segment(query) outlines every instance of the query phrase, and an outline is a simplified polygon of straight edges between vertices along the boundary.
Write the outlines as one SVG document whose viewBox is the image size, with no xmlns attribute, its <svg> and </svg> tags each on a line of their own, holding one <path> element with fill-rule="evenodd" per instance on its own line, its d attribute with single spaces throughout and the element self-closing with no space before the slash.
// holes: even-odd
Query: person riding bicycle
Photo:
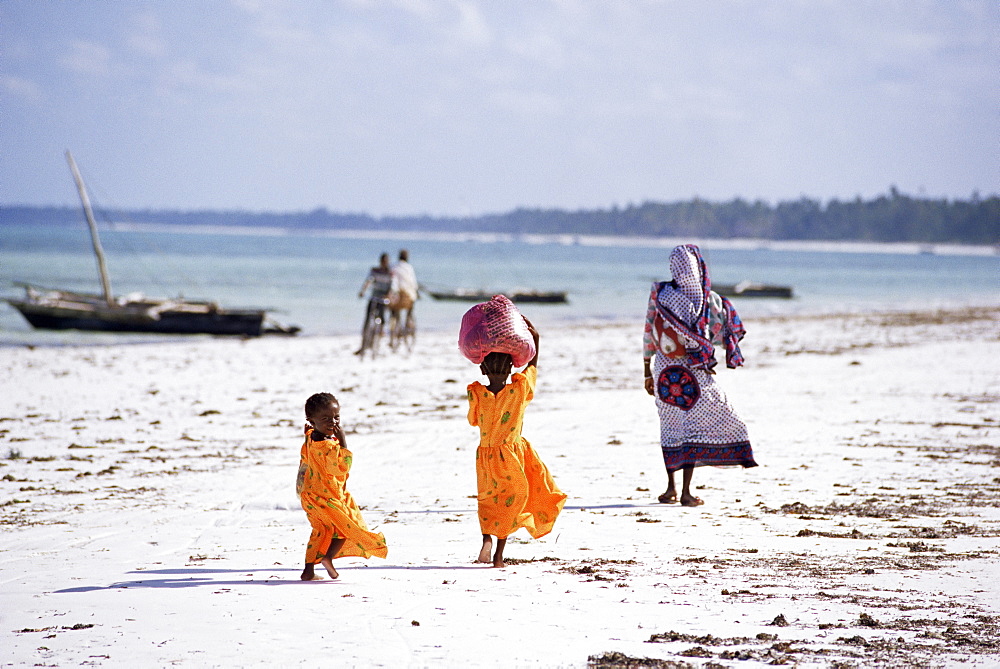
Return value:
<svg viewBox="0 0 1000 669">
<path fill-rule="evenodd" d="M 364 336 L 372 316 L 376 314 L 385 323 L 386 304 L 389 293 L 392 291 L 394 282 L 388 254 L 382 253 L 380 257 L 378 266 L 372 267 L 358 294 L 359 299 L 364 297 L 370 286 L 371 292 L 365 314 L 365 318 L 362 329 L 362 340 L 361 347 L 354 354 L 361 355 L 365 349 L 365 343 Z"/>
<path fill-rule="evenodd" d="M 401 249 L 399 253 L 398 260 L 391 268 L 393 283 L 389 298 L 389 307 L 394 317 L 398 318 L 402 312 L 406 313 L 404 321 L 407 330 L 411 330 L 414 326 L 413 313 L 415 302 L 419 296 L 419 286 L 413 266 L 408 262 L 409 257 L 407 249 Z"/>
</svg>

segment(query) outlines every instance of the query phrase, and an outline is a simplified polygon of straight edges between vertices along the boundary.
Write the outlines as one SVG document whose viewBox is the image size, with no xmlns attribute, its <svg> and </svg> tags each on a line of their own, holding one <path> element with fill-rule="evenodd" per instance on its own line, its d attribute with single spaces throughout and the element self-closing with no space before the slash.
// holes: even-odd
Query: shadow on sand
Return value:
<svg viewBox="0 0 1000 669">
<path fill-rule="evenodd" d="M 104 586 L 81 586 L 53 591 L 53 594 L 83 593 L 106 590 L 146 588 L 150 589 L 171 588 L 209 587 L 222 589 L 246 585 L 269 586 L 323 582 L 328 583 L 343 583 L 343 581 L 325 578 L 321 581 L 302 581 L 298 578 L 299 568 L 277 567 L 259 570 L 195 568 L 186 568 L 134 571 L 127 573 L 157 576 L 174 576 L 174 578 L 146 578 L 117 582 Z M 485 569 L 486 565 L 472 563 L 467 565 L 422 565 L 418 566 L 396 565 L 377 565 L 337 566 L 338 572 L 369 569 L 380 570 L 411 570 L 416 571 L 443 570 L 447 571 L 473 569 Z M 217 580 L 212 575 L 243 574 L 248 578 L 241 580 Z M 273 574 L 260 579 L 257 574 Z M 284 576 L 277 576 L 275 572 L 283 572 Z M 292 572 L 295 576 L 290 576 L 287 572 Z"/>
</svg>

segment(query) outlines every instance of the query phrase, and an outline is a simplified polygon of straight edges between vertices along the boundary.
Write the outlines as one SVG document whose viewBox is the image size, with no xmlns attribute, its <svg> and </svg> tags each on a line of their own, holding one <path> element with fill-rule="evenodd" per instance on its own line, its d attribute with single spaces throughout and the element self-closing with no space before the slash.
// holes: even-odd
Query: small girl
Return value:
<svg viewBox="0 0 1000 669">
<path fill-rule="evenodd" d="M 300 578 L 305 581 L 323 580 L 314 573 L 314 564 L 321 563 L 331 578 L 336 579 L 339 575 L 332 563 L 334 557 L 356 556 L 367 558 L 373 555 L 386 558 L 387 548 L 383 534 L 369 531 L 356 503 L 346 487 L 353 455 L 346 447 L 345 437 L 340 421 L 340 404 L 331 393 L 319 393 L 310 396 L 305 405 L 307 424 L 305 428 L 305 441 L 302 447 L 296 489 L 312 529 L 306 552 L 305 567 Z"/>
<path fill-rule="evenodd" d="M 503 553 L 507 536 L 523 526 L 535 539 L 550 533 L 566 499 L 528 441 L 521 436 L 524 410 L 532 399 L 536 382 L 539 335 L 530 322 L 524 319 L 535 342 L 536 353 L 521 373 L 511 374 L 514 359 L 508 353 L 490 352 L 479 366 L 490 382 L 488 386 L 475 382 L 468 386 L 469 424 L 480 428 L 480 441 L 476 457 L 478 497 L 478 511 L 483 543 L 477 562 L 491 563 L 492 535 L 497 537 L 496 549 L 492 559 L 492 567 L 504 568 Z"/>
</svg>

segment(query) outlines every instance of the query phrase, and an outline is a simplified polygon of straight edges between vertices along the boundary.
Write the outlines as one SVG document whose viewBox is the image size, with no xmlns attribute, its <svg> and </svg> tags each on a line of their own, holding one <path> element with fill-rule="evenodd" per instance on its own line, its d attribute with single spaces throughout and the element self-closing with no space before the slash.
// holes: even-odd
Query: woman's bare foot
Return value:
<svg viewBox="0 0 1000 669">
<path fill-rule="evenodd" d="M 691 495 L 682 495 L 680 502 L 682 506 L 691 507 L 700 506 L 704 504 L 703 500 L 701 498 Z"/>
<path fill-rule="evenodd" d="M 498 560 L 494 560 L 492 566 L 494 568 L 504 568 L 507 566 L 506 565 L 502 558 Z"/>
<path fill-rule="evenodd" d="M 481 563 L 491 563 L 492 541 L 492 537 L 489 535 L 483 535 L 483 544 L 479 555 L 476 562 Z"/>
<path fill-rule="evenodd" d="M 676 503 L 678 501 L 676 491 L 673 487 L 667 489 L 667 490 L 658 497 L 658 501 L 661 503 L 668 504 Z"/>
<path fill-rule="evenodd" d="M 334 567 L 332 562 L 332 558 L 328 557 L 321 558 L 321 563 L 324 567 L 329 575 L 331 579 L 339 579 L 339 574 Z"/>
<path fill-rule="evenodd" d="M 323 580 L 321 576 L 316 575 L 314 572 L 314 564 L 306 564 L 304 570 L 300 576 L 300 580 L 306 581 L 319 580 Z"/>
</svg>

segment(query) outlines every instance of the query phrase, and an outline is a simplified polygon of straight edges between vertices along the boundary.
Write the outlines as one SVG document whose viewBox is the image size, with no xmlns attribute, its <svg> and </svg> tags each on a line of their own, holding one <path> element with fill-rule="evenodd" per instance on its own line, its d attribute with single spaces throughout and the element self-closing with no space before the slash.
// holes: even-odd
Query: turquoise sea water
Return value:
<svg viewBox="0 0 1000 669">
<path fill-rule="evenodd" d="M 365 304 L 357 296 L 358 287 L 382 251 L 395 257 L 400 248 L 407 248 L 421 283 L 432 288 L 567 290 L 569 305 L 522 305 L 522 309 L 540 328 L 581 321 L 641 320 L 652 280 L 669 279 L 667 258 L 674 243 L 697 240 L 626 240 L 579 238 L 524 239 L 415 236 L 382 237 L 293 234 L 273 230 L 175 231 L 135 226 L 101 231 L 115 294 L 138 292 L 161 297 L 210 298 L 225 306 L 271 307 L 277 320 L 303 327 L 303 336 L 357 332 Z M 914 247 L 809 246 L 798 244 L 705 241 L 701 244 L 714 281 L 725 284 L 749 280 L 793 286 L 795 299 L 736 299 L 745 321 L 768 314 L 857 312 L 944 306 L 1000 304 L 1000 256 L 988 249 L 918 249 Z M 96 266 L 87 231 L 81 228 L 0 225 L 0 295 L 18 296 L 15 280 L 47 286 L 99 292 Z M 34 331 L 7 303 L 0 303 L 0 345 L 26 344 L 107 343 L 150 340 L 150 336 Z M 424 296 L 416 310 L 420 329 L 455 330 L 469 303 L 436 301 Z"/>
</svg>

